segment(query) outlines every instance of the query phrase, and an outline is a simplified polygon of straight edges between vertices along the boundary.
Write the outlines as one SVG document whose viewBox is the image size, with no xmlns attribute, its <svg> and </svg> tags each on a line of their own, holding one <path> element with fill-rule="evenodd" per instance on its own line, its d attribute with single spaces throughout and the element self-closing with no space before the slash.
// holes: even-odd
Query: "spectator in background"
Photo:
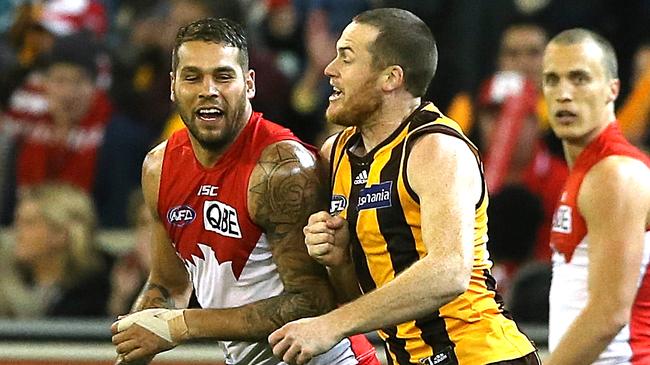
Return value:
<svg viewBox="0 0 650 365">
<path fill-rule="evenodd" d="M 557 154 L 549 144 L 548 118 L 541 90 L 542 56 L 547 40 L 546 32 L 538 25 L 528 22 L 516 22 L 507 27 L 502 36 L 497 60 L 498 70 L 493 76 L 483 82 L 476 102 L 477 110 L 476 116 L 477 124 L 473 134 L 478 143 L 487 154 L 485 165 L 489 188 L 492 192 L 498 194 L 501 187 L 512 185 L 523 186 L 540 200 L 545 214 L 536 240 L 535 258 L 545 261 L 550 261 L 550 251 L 548 247 L 548 233 L 555 203 L 567 174 L 566 164 L 562 156 Z"/>
<path fill-rule="evenodd" d="M 526 20 L 521 20 L 513 22 L 505 28 L 500 38 L 498 51 L 496 57 L 496 73 L 501 72 L 511 72 L 516 73 L 532 84 L 535 94 L 535 101 L 534 110 L 541 128 L 546 130 L 548 126 L 544 99 L 541 95 L 541 70 L 543 50 L 547 40 L 547 34 L 544 28 L 537 24 Z M 466 113 L 474 118 L 463 126 L 466 130 L 472 130 L 475 117 L 473 112 Z M 478 91 L 485 90 L 485 86 L 494 75 L 493 73 L 487 79 L 482 81 Z"/>
<path fill-rule="evenodd" d="M 538 93 L 536 88 L 519 74 L 501 72 L 485 82 L 477 101 L 477 130 L 475 134 L 486 155 L 485 171 L 490 191 L 494 194 L 493 200 L 508 199 L 508 193 L 502 195 L 503 192 L 510 191 L 510 187 L 520 187 L 532 194 L 539 203 L 543 213 L 537 228 L 533 252 L 534 258 L 546 262 L 550 262 L 550 252 L 548 241 L 550 227 L 555 204 L 568 172 L 564 159 L 551 151 L 546 142 L 544 130 L 540 128 L 540 116 L 537 112 Z"/>
<path fill-rule="evenodd" d="M 79 187 L 92 194 L 98 207 L 99 220 L 102 227 L 122 227 L 127 225 L 125 214 L 128 194 L 139 185 L 140 162 L 150 147 L 152 136 L 145 128 L 123 114 L 115 113 L 108 95 L 98 84 L 98 76 L 101 69 L 100 56 L 104 54 L 101 43 L 87 31 L 57 38 L 50 53 L 43 58 L 43 69 L 34 71 L 27 85 L 15 92 L 10 109 L 0 118 L 0 127 L 9 140 L 10 150 L 2 152 L 2 179 L 7 187 L 3 195 L 2 211 L 5 215 L 10 212 L 16 189 L 48 181 L 66 182 Z M 4 223 L 11 220 L 5 216 Z"/>
<path fill-rule="evenodd" d="M 19 198 L 14 227 L 15 245 L 3 247 L 4 252 L 0 257 L 4 261 L 0 266 L 0 290 L 3 294 L 0 298 L 0 315 L 8 317 L 87 317 L 104 315 L 109 290 L 108 275 L 106 271 L 107 262 L 95 245 L 95 215 L 92 202 L 89 195 L 81 189 L 68 185 L 47 183 L 30 187 L 23 190 Z"/>
<path fill-rule="evenodd" d="M 306 141 L 311 142 L 318 138 L 323 139 L 317 135 L 324 129 L 335 127 L 331 125 L 325 126 L 324 119 L 324 114 L 327 104 L 327 99 L 331 91 L 331 87 L 324 75 L 324 69 L 335 56 L 335 48 L 336 40 L 353 16 L 371 8 L 370 0 L 350 0 L 345 2 L 334 0 L 312 0 L 304 2 L 305 22 L 305 33 L 306 63 L 303 71 L 292 92 L 292 104 L 302 122 L 310 131 L 310 137 Z M 334 128 L 332 132 L 339 129 Z"/>
<path fill-rule="evenodd" d="M 13 57 L 6 55 L 1 56 L 7 63 L 0 70 L 0 105 L 6 105 L 14 90 L 21 87 L 34 69 L 39 66 L 39 60 L 50 52 L 56 38 L 71 35 L 78 32 L 88 32 L 98 39 L 102 39 L 107 31 L 107 20 L 104 6 L 97 0 L 81 0 L 75 1 L 55 0 L 38 2 L 26 1 L 14 7 L 15 13 L 13 21 L 7 34 L 8 42 L 11 47 L 6 49 L 9 53 L 13 53 Z M 103 85 L 107 85 L 109 81 L 105 80 Z"/>
<path fill-rule="evenodd" d="M 507 27 L 502 36 L 497 60 L 498 71 L 483 83 L 476 101 L 476 122 L 473 135 L 485 153 L 485 175 L 492 198 L 488 211 L 490 218 L 490 249 L 495 265 L 493 271 L 499 285 L 499 292 L 511 303 L 509 291 L 512 281 L 516 279 L 520 269 L 534 260 L 549 266 L 551 255 L 548 240 L 555 205 L 568 173 L 566 164 L 562 156 L 552 152 L 547 143 L 546 137 L 548 122 L 541 90 L 542 55 L 547 39 L 544 29 L 534 23 L 516 22 Z M 548 280 L 537 290 L 541 291 L 551 285 Z M 538 306 L 546 307 L 544 302 Z M 548 313 L 544 309 L 539 313 Z"/>
<path fill-rule="evenodd" d="M 45 94 L 44 61 L 48 59 L 57 38 L 72 36 L 81 32 L 89 38 L 99 41 L 107 30 L 103 7 L 97 0 L 84 0 L 74 1 L 53 0 L 41 2 L 24 1 L 16 6 L 12 25 L 6 36 L 10 46 L 6 51 L 14 53 L 13 58 L 14 62 L 0 68 L 0 134 L 2 134 L 3 145 L 0 152 L 0 225 L 11 225 L 15 205 L 16 175 L 16 161 L 21 139 L 33 129 L 36 124 L 42 122 L 48 113 L 48 101 Z M 98 88 L 106 87 L 110 81 L 110 65 L 105 57 L 97 57 L 101 67 L 92 73 L 97 74 Z"/>
<path fill-rule="evenodd" d="M 498 57 L 498 66 L 500 70 L 505 70 L 517 72 L 533 82 L 537 88 L 541 88 L 541 74 L 543 50 L 548 39 L 545 31 L 541 26 L 528 22 L 515 22 L 506 28 L 502 35 Z"/>
<path fill-rule="evenodd" d="M 250 65 L 256 72 L 256 81 L 257 85 L 256 96 L 252 103 L 254 108 L 264 113 L 265 117 L 274 120 L 280 120 L 282 125 L 290 129 L 300 138 L 305 141 L 313 142 L 315 132 L 313 123 L 305 123 L 295 111 L 291 101 L 291 92 L 304 66 L 304 48 L 303 23 L 299 11 L 292 0 L 265 0 L 261 2 L 263 6 L 262 17 L 258 20 L 252 19 L 250 27 L 256 29 L 257 37 L 253 38 L 252 46 L 250 52 Z"/>
<path fill-rule="evenodd" d="M 97 73 L 96 62 L 96 44 L 83 33 L 57 39 L 51 54 L 47 58 L 43 78 L 43 94 L 46 107 L 42 112 L 13 119 L 16 129 L 22 136 L 22 143 L 18 149 L 17 162 L 17 179 L 18 187 L 32 185 L 47 181 L 57 181 L 70 183 L 88 192 L 92 192 L 95 176 L 97 151 L 103 140 L 104 132 L 111 116 L 111 104 L 106 94 L 95 86 L 95 78 Z"/>
</svg>

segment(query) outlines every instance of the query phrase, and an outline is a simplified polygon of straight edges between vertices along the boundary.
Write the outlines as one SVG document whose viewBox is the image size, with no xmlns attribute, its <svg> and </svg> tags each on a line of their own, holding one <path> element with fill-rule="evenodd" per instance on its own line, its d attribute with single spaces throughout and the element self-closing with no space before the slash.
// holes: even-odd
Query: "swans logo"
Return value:
<svg viewBox="0 0 650 365">
<path fill-rule="evenodd" d="M 190 223 L 196 218 L 196 214 L 194 210 L 190 206 L 186 205 L 181 205 L 170 209 L 167 214 L 167 219 L 170 224 L 175 226 L 180 227 L 184 226 Z"/>
</svg>

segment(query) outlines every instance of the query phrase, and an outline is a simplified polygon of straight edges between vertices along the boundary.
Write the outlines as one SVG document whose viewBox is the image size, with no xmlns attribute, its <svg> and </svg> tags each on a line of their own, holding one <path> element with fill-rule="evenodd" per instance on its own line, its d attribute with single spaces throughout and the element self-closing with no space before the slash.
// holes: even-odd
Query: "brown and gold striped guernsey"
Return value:
<svg viewBox="0 0 650 365">
<path fill-rule="evenodd" d="M 456 122 L 442 115 L 432 103 L 425 103 L 402 123 L 388 138 L 363 157 L 354 155 L 350 151 L 361 138 L 355 127 L 347 128 L 336 137 L 330 158 L 330 170 L 332 178 L 331 211 L 347 219 L 351 228 L 351 245 L 358 278 L 363 291 L 368 292 L 389 282 L 402 271 L 428 253 L 422 241 L 419 199 L 409 185 L 406 174 L 407 157 L 416 139 L 425 133 L 442 133 L 462 139 L 475 154 L 478 166 L 482 175 L 482 165 L 476 148 L 464 135 Z M 486 247 L 488 198 L 484 182 L 482 196 L 476 205 L 474 239 L 474 265 L 468 290 L 464 293 L 428 316 L 380 330 L 379 335 L 387 344 L 389 362 L 395 364 L 444 364 L 481 365 L 523 357 L 536 349 L 503 310 L 501 299 L 495 291 L 495 282 L 490 273 L 491 264 Z"/>
</svg>

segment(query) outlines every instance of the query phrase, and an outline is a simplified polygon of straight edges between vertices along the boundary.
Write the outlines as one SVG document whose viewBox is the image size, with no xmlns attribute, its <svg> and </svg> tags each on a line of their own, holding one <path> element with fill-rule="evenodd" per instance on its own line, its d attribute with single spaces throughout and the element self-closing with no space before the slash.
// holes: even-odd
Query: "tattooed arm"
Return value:
<svg viewBox="0 0 650 365">
<path fill-rule="evenodd" d="M 191 287 L 187 273 L 182 263 L 178 258 L 157 212 L 158 196 L 162 163 L 166 143 L 162 143 L 148 154 L 143 164 L 142 185 L 145 201 L 153 219 L 151 226 L 151 269 L 149 277 L 140 294 L 133 305 L 132 312 L 150 308 L 182 308 L 187 306 L 191 292 Z"/>
<path fill-rule="evenodd" d="M 191 337 L 255 341 L 266 340 L 266 336 L 286 323 L 299 318 L 319 315 L 332 309 L 334 305 L 333 294 L 324 268 L 312 260 L 306 252 L 302 230 L 310 213 L 323 208 L 325 203 L 323 185 L 319 175 L 316 159 L 305 147 L 295 142 L 281 141 L 266 148 L 251 176 L 249 183 L 248 198 L 249 212 L 254 221 L 263 228 L 285 289 L 281 295 L 252 303 L 238 308 L 222 309 L 185 310 L 185 317 Z"/>
</svg>

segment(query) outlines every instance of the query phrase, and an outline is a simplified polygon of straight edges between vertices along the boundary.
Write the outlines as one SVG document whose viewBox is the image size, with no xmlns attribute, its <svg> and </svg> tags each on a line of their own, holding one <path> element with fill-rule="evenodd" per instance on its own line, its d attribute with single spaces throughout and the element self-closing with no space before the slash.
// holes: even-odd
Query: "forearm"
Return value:
<svg viewBox="0 0 650 365">
<path fill-rule="evenodd" d="M 239 307 L 220 309 L 189 309 L 185 311 L 185 318 L 189 331 L 190 338 L 207 338 L 221 340 L 264 341 L 270 333 L 291 321 L 301 318 L 317 316 L 327 312 L 333 308 L 333 299 L 329 294 L 322 295 L 331 291 L 327 288 L 297 294 L 287 293 Z"/>
<path fill-rule="evenodd" d="M 335 267 L 327 267 L 329 278 L 334 288 L 338 303 L 341 304 L 346 303 L 360 297 L 362 293 L 359 287 L 354 265 L 351 261 L 349 263 Z"/>
<path fill-rule="evenodd" d="M 621 329 L 623 325 L 612 317 L 612 312 L 608 310 L 604 310 L 607 306 L 588 305 L 575 320 L 564 335 L 556 348 L 545 363 L 547 365 L 558 365 L 569 364 L 576 365 L 593 363 Z"/>
<path fill-rule="evenodd" d="M 163 284 L 156 283 L 148 280 L 143 287 L 139 295 L 133 304 L 131 311 L 133 313 L 144 309 L 155 308 L 168 308 L 170 309 L 187 307 L 191 291 L 189 284 L 187 288 L 174 290 Z"/>
<path fill-rule="evenodd" d="M 334 323 L 340 323 L 344 335 L 349 335 L 366 332 L 416 319 L 432 313 L 464 292 L 469 281 L 469 275 L 456 275 L 458 271 L 438 265 L 438 269 L 431 269 L 437 266 L 424 258 L 414 264 L 390 282 L 378 289 L 362 296 L 355 300 L 325 315 Z"/>
</svg>

